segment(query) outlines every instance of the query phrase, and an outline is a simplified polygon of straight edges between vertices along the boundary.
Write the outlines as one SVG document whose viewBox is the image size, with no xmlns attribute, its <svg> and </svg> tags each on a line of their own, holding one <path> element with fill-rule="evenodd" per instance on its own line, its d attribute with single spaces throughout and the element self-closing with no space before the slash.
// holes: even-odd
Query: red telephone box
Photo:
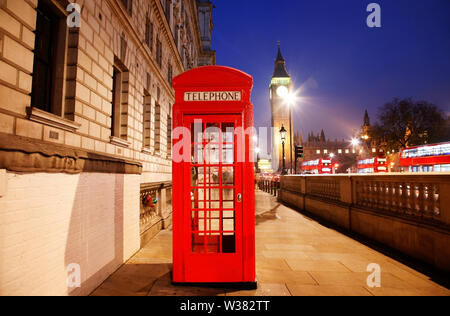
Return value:
<svg viewBox="0 0 450 316">
<path fill-rule="evenodd" d="M 253 108 L 250 99 L 253 82 L 252 77 L 240 71 L 231 68 L 219 66 L 205 66 L 184 73 L 173 80 L 176 98 L 176 102 L 173 108 L 174 129 L 173 144 L 173 283 L 243 283 L 255 286 L 255 217 L 254 184 L 253 142 Z"/>
</svg>

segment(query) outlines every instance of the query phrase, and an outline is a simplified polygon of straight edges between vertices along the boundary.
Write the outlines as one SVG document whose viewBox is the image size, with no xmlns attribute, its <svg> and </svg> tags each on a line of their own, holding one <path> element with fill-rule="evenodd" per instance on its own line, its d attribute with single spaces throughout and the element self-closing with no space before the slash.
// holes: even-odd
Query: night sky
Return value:
<svg viewBox="0 0 450 316">
<path fill-rule="evenodd" d="M 376 120 L 377 108 L 396 97 L 410 97 L 435 103 L 450 113 L 450 0 L 338 0 L 213 0 L 215 7 L 214 16 L 213 49 L 217 50 L 217 65 L 233 66 L 254 76 L 254 87 L 252 101 L 255 107 L 255 126 L 270 126 L 270 108 L 268 88 L 272 74 L 277 51 L 277 40 L 281 41 L 282 52 L 287 62 L 287 68 L 294 82 L 294 89 L 301 89 L 301 101 L 296 105 L 294 122 L 296 129 L 306 135 L 312 130 L 318 133 L 323 127 L 328 138 L 350 139 L 354 131 L 362 126 L 364 110 L 368 108 L 372 121 Z M 380 3 L 382 11 L 382 28 L 370 29 L 366 24 L 368 3 Z"/>
</svg>

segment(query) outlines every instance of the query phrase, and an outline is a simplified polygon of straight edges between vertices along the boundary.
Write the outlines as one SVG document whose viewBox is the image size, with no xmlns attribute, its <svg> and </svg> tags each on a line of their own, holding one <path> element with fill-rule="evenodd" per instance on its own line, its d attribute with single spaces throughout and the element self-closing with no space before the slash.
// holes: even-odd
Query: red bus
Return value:
<svg viewBox="0 0 450 316">
<path fill-rule="evenodd" d="M 371 173 L 384 173 L 388 172 L 388 165 L 387 158 L 383 157 L 375 157 L 377 158 L 372 158 L 358 161 L 358 173 L 368 174 Z"/>
<path fill-rule="evenodd" d="M 331 174 L 333 173 L 332 160 L 330 159 L 316 159 L 318 160 L 307 161 L 302 163 L 302 172 L 306 174 Z"/>
<path fill-rule="evenodd" d="M 450 172 L 450 142 L 444 143 L 413 147 L 402 150 L 400 158 L 400 166 L 404 172 Z"/>
</svg>

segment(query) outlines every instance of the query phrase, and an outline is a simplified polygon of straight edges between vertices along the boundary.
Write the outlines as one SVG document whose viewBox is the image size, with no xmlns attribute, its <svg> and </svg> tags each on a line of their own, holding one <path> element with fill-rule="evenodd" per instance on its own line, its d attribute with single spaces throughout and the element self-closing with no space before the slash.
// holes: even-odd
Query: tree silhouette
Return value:
<svg viewBox="0 0 450 316">
<path fill-rule="evenodd" d="M 450 120 L 438 106 L 425 101 L 415 102 L 410 99 L 395 99 L 379 108 L 378 121 L 373 127 L 371 131 L 371 137 L 380 144 L 385 144 L 386 150 L 399 150 L 407 147 L 432 143 L 450 140 L 450 131 L 449 124 Z"/>
</svg>

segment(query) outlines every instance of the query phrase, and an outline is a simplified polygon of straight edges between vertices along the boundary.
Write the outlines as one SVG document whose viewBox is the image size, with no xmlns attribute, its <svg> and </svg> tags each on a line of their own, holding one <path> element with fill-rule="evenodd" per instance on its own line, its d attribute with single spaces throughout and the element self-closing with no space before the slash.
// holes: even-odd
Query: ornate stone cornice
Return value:
<svg viewBox="0 0 450 316">
<path fill-rule="evenodd" d="M 123 174 L 142 174 L 142 164 L 138 162 L 95 153 L 89 152 L 79 149 L 74 149 L 40 140 L 33 139 L 7 134 L 0 133 L 0 169 L 5 169 L 9 171 L 16 172 L 34 173 L 38 172 L 55 173 L 80 174 L 85 172 L 96 173 Z"/>
</svg>

